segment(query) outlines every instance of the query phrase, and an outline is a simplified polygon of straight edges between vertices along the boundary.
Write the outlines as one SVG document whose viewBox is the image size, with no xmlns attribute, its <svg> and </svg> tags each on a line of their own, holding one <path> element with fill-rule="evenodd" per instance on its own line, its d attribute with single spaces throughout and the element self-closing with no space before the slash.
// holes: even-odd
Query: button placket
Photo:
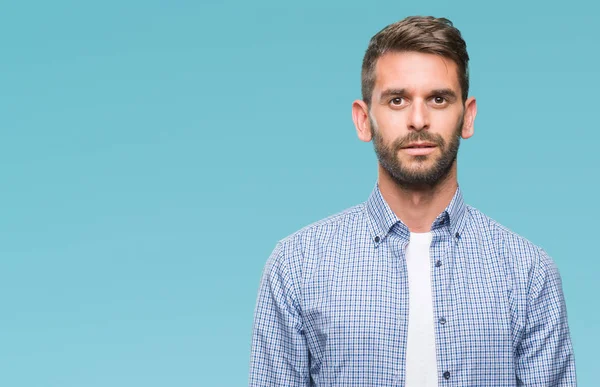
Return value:
<svg viewBox="0 0 600 387">
<path fill-rule="evenodd" d="M 451 331 L 448 325 L 448 320 L 445 314 L 452 311 L 445 309 L 450 307 L 450 304 L 447 304 L 449 296 L 451 298 L 450 284 L 447 283 L 448 267 L 443 271 L 441 270 L 442 266 L 449 263 L 451 264 L 453 258 L 452 255 L 456 253 L 459 240 L 459 232 L 450 233 L 450 238 L 446 237 L 446 247 L 440 258 L 435 261 L 434 266 L 438 269 L 436 272 L 443 284 L 444 292 L 443 294 L 445 307 L 438 309 L 438 327 L 437 331 L 439 332 L 442 346 L 452 346 L 451 337 Z M 451 375 L 449 371 L 443 369 L 451 365 L 448 361 L 451 359 L 444 359 L 443 363 L 439 364 L 440 368 L 439 371 L 443 371 L 440 375 L 444 378 L 441 380 L 449 380 Z"/>
</svg>

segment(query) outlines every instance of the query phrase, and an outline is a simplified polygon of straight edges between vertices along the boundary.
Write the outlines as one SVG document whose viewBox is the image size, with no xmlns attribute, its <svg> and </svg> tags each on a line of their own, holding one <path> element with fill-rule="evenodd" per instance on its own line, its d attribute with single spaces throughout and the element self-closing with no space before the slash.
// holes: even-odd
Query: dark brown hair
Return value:
<svg viewBox="0 0 600 387">
<path fill-rule="evenodd" d="M 465 42 L 462 37 L 460 31 L 454 27 L 451 21 L 445 18 L 437 18 L 430 16 L 411 16 L 387 26 L 371 38 L 363 60 L 361 77 L 362 95 L 363 101 L 370 106 L 372 93 L 374 88 L 376 78 L 375 69 L 378 58 L 388 52 L 396 52 L 409 51 L 434 54 L 453 60 L 458 65 L 458 75 L 462 93 L 463 102 L 468 98 L 469 80 L 468 64 L 469 58 Z"/>
</svg>

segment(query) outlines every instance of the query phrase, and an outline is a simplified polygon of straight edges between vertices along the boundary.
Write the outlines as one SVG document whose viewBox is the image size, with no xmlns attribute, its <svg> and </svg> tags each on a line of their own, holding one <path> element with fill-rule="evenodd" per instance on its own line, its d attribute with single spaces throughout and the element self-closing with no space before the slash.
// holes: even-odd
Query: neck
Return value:
<svg viewBox="0 0 600 387">
<path fill-rule="evenodd" d="M 430 232 L 432 224 L 436 218 L 448 205 L 452 199 L 458 186 L 457 179 L 456 161 L 455 161 L 448 175 L 433 187 L 413 187 L 399 186 L 397 182 L 379 165 L 378 172 L 378 180 L 379 188 L 383 197 L 397 217 L 408 227 L 411 232 Z"/>
</svg>

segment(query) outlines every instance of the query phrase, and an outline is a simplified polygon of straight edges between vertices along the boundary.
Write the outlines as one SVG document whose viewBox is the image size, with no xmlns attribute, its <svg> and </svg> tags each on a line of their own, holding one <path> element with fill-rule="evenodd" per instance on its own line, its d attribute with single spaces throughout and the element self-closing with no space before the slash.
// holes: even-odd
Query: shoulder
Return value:
<svg viewBox="0 0 600 387">
<path fill-rule="evenodd" d="M 364 222 L 364 203 L 361 203 L 307 225 L 293 233 L 279 240 L 277 244 L 283 253 L 289 254 L 307 247 L 326 244 L 340 234 L 354 227 L 360 227 L 359 223 Z"/>
<path fill-rule="evenodd" d="M 558 270 L 554 261 L 543 248 L 493 219 L 472 206 L 467 206 L 468 213 L 474 226 L 473 228 L 477 230 L 480 238 L 489 246 L 494 250 L 496 257 L 504 260 L 507 265 L 515 271 L 527 276 L 530 281 L 536 276 L 558 275 Z"/>
<path fill-rule="evenodd" d="M 366 228 L 365 207 L 365 203 L 361 203 L 309 224 L 277 241 L 275 248 L 272 253 L 267 262 L 267 268 L 273 269 L 284 266 L 293 276 L 300 275 L 304 267 L 317 257 L 332 244 L 338 243 L 340 237 L 345 238 L 355 230 L 360 230 Z"/>
</svg>

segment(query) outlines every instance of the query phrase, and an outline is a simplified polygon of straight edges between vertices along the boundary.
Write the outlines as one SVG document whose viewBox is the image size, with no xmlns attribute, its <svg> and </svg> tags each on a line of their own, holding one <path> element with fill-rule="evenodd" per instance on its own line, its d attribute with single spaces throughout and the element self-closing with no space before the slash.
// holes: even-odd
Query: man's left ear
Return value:
<svg viewBox="0 0 600 387">
<path fill-rule="evenodd" d="M 474 123 L 477 112 L 477 108 L 476 99 L 473 97 L 469 97 L 465 102 L 464 121 L 461 135 L 463 139 L 467 139 L 471 137 L 474 133 Z"/>
</svg>

